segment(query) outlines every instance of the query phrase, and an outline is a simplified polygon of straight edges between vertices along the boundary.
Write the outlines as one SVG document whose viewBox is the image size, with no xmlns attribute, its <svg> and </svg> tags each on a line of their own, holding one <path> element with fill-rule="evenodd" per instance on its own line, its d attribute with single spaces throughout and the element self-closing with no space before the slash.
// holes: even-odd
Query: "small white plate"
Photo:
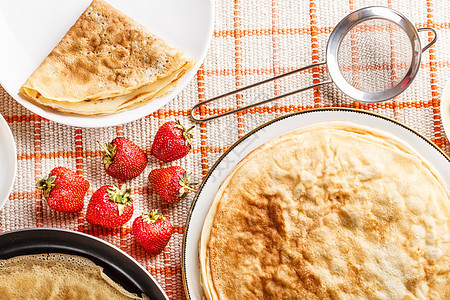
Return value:
<svg viewBox="0 0 450 300">
<path fill-rule="evenodd" d="M 205 56 L 212 36 L 214 16 L 214 0 L 208 0 L 105 0 L 110 4 L 125 13 L 174 46 L 180 48 L 196 60 L 197 64 L 180 79 L 176 88 L 170 94 L 157 98 L 142 106 L 131 110 L 115 114 L 103 116 L 82 116 L 64 113 L 39 105 L 20 96 L 18 92 L 20 87 L 57 44 L 82 13 L 90 4 L 91 0 L 64 1 L 56 0 L 16 0 L 12 1 L 0 1 L 0 35 L 4 46 L 0 48 L 0 83 L 7 92 L 18 102 L 36 114 L 53 121 L 67 125 L 83 127 L 98 127 L 113 126 L 130 122 L 141 118 L 150 114 L 169 102 L 183 89 L 194 76 Z"/>
<path fill-rule="evenodd" d="M 442 96 L 440 105 L 440 109 L 441 119 L 443 124 L 444 130 L 448 138 L 450 139 L 450 81 L 448 81 L 442 93 Z"/>
<path fill-rule="evenodd" d="M 11 192 L 14 182 L 16 174 L 17 166 L 17 158 L 15 141 L 10 129 L 7 123 L 4 118 L 0 114 L 0 210 L 2 209 L 6 202 Z"/>
<path fill-rule="evenodd" d="M 223 181 L 238 163 L 250 152 L 259 146 L 283 134 L 305 126 L 328 121 L 349 121 L 353 123 L 385 131 L 403 141 L 422 156 L 442 176 L 444 181 L 450 186 L 450 158 L 445 154 L 433 143 L 412 129 L 383 116 L 363 111 L 339 108 L 309 110 L 285 116 L 260 126 L 246 135 L 229 148 L 218 160 L 211 169 L 202 183 L 192 204 L 185 228 L 182 257 L 182 273 L 187 299 L 202 299 L 203 291 L 200 282 L 200 268 L 198 258 L 198 243 L 205 218 L 216 193 Z"/>
</svg>

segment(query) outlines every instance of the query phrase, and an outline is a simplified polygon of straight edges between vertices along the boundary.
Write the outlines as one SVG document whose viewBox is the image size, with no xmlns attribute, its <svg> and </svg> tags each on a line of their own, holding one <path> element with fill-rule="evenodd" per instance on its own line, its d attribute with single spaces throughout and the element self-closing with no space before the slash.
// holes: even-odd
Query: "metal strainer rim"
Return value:
<svg viewBox="0 0 450 300">
<path fill-rule="evenodd" d="M 341 91 L 350 97 L 359 101 L 372 103 L 385 101 L 389 99 L 393 98 L 403 92 L 411 84 L 419 69 L 422 50 L 418 33 L 414 26 L 405 16 L 394 10 L 388 7 L 372 6 L 357 10 L 351 13 L 344 18 L 336 25 L 329 38 L 326 49 L 326 56 L 328 72 L 332 80 Z M 339 67 L 338 58 L 338 51 L 345 36 L 349 33 L 351 29 L 361 23 L 373 19 L 381 19 L 389 21 L 399 26 L 407 35 L 411 43 L 411 62 L 408 70 L 405 75 L 395 86 L 384 91 L 376 92 L 366 92 L 358 89 L 348 82 L 344 77 Z"/>
<path fill-rule="evenodd" d="M 272 78 L 266 79 L 212 98 L 204 100 L 193 106 L 190 112 L 191 119 L 196 122 L 204 122 L 245 110 L 253 107 L 292 95 L 327 84 L 334 82 L 341 91 L 350 97 L 358 101 L 372 103 L 385 101 L 393 98 L 401 93 L 410 85 L 417 73 L 420 66 L 421 54 L 428 49 L 436 42 L 437 38 L 436 31 L 431 27 L 425 27 L 416 29 L 410 21 L 400 13 L 388 7 L 375 6 L 371 6 L 360 9 L 349 14 L 336 25 L 328 40 L 326 51 L 326 57 L 327 61 L 316 62 L 310 65 L 278 75 Z M 395 86 L 382 92 L 364 92 L 359 90 L 349 83 L 343 76 L 339 68 L 338 59 L 338 53 L 340 44 L 347 33 L 355 26 L 362 22 L 371 19 L 382 19 L 390 21 L 403 29 L 408 36 L 412 47 L 412 60 L 410 66 L 403 79 Z M 216 101 L 222 98 L 230 96 L 272 81 L 277 80 L 308 69 L 321 66 L 327 64 L 329 79 L 279 95 L 223 112 L 202 118 L 199 112 L 200 108 L 206 104 Z M 418 33 L 422 31 L 428 31 L 434 34 L 433 38 L 423 49 L 421 46 Z"/>
</svg>

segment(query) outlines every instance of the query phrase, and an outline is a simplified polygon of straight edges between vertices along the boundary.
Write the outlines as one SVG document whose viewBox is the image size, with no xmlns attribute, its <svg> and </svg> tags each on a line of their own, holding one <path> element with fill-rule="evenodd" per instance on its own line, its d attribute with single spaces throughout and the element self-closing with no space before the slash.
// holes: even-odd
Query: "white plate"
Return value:
<svg viewBox="0 0 450 300">
<path fill-rule="evenodd" d="M 0 35 L 2 39 L 2 45 L 8 45 L 0 48 L 0 83 L 7 92 L 22 105 L 42 117 L 67 125 L 83 127 L 101 127 L 118 125 L 136 120 L 152 113 L 173 99 L 188 83 L 194 76 L 205 56 L 212 36 L 214 15 L 214 0 L 105 0 L 110 4 L 122 11 L 174 46 L 180 48 L 196 60 L 197 64 L 180 79 L 175 90 L 168 95 L 155 99 L 140 107 L 127 111 L 115 114 L 103 116 L 82 116 L 67 114 L 39 105 L 21 97 L 18 92 L 20 87 L 57 44 L 82 13 L 90 4 L 91 0 L 64 1 L 56 0 L 16 0 L 12 1 L 0 1 Z"/>
<path fill-rule="evenodd" d="M 16 175 L 17 163 L 16 147 L 14 138 L 8 125 L 4 118 L 0 114 L 0 210 L 2 209 L 6 202 L 11 192 Z"/>
<path fill-rule="evenodd" d="M 241 160 L 251 151 L 263 144 L 283 134 L 305 126 L 328 121 L 347 121 L 385 131 L 391 134 L 410 145 L 414 149 L 440 173 L 447 184 L 450 185 L 450 159 L 437 147 L 430 141 L 415 131 L 395 121 L 382 116 L 363 111 L 337 108 L 304 111 L 280 118 L 259 127 L 240 139 L 221 156 L 211 169 L 202 183 L 192 205 L 186 224 L 183 243 L 182 270 L 183 280 L 188 299 L 202 299 L 203 292 L 200 283 L 200 275 L 198 257 L 198 244 L 204 220 L 214 197 L 220 185 L 237 164 Z"/>
<path fill-rule="evenodd" d="M 442 93 L 440 108 L 441 119 L 443 124 L 444 129 L 448 138 L 450 138 L 450 81 L 448 81 Z"/>
</svg>

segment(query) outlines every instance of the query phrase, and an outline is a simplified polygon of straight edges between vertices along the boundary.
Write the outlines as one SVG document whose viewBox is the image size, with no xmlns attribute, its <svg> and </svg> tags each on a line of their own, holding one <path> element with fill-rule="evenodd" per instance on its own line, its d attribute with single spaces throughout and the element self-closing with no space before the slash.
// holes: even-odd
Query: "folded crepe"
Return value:
<svg viewBox="0 0 450 300">
<path fill-rule="evenodd" d="M 175 87 L 178 80 L 194 65 L 195 61 L 180 50 L 171 46 L 166 42 L 120 11 L 101 0 L 94 0 L 69 30 L 60 42 L 26 81 L 20 89 L 22 94 L 41 104 L 64 112 L 87 115 L 108 114 L 131 109 L 144 104 L 156 97 L 162 96 L 168 93 Z"/>
<path fill-rule="evenodd" d="M 94 299 L 123 300 L 140 299 L 149 300 L 148 296 L 131 293 L 115 282 L 104 273 L 102 268 L 90 260 L 81 256 L 58 253 L 50 253 L 46 254 L 41 254 L 17 256 L 12 258 L 0 260 L 0 298 L 4 300 L 31 299 L 37 300 L 58 299 Z"/>
</svg>

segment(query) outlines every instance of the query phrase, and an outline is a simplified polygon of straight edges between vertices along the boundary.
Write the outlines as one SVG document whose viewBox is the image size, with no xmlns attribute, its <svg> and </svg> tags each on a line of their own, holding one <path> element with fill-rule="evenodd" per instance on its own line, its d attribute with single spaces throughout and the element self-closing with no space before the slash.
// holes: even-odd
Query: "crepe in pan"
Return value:
<svg viewBox="0 0 450 300">
<path fill-rule="evenodd" d="M 199 252 L 202 285 L 207 299 L 450 299 L 450 212 L 448 188 L 433 169 L 417 154 L 407 146 L 386 133 L 345 122 L 328 122 L 303 128 L 279 137 L 259 147 L 244 158 L 233 170 L 219 188 L 205 221 L 201 234 Z"/>
<path fill-rule="evenodd" d="M 138 107 L 157 97 L 167 94 L 176 86 L 177 82 L 195 63 L 186 53 L 172 46 L 120 11 L 101 0 L 94 0 L 73 25 L 58 44 L 26 81 L 20 89 L 21 94 L 41 104 L 64 112 L 88 115 L 109 114 Z"/>
<path fill-rule="evenodd" d="M 0 260 L 0 298 L 5 300 L 28 299 L 42 300 L 55 299 L 106 299 L 110 300 L 121 299 L 150 299 L 145 295 L 139 296 L 127 291 L 121 286 L 110 279 L 107 275 L 103 273 L 103 269 L 90 260 L 81 256 L 56 253 L 50 253 L 48 254 L 42 254 L 18 256 L 8 259 Z"/>
</svg>

